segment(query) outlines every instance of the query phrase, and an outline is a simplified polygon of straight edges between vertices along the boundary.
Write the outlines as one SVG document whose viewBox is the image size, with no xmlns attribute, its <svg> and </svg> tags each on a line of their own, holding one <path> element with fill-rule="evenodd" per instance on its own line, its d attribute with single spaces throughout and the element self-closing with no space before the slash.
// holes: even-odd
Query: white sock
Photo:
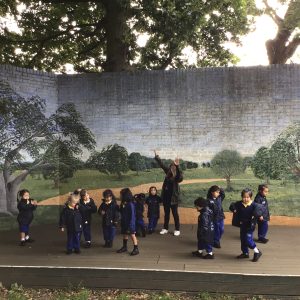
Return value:
<svg viewBox="0 0 300 300">
<path fill-rule="evenodd" d="M 213 255 L 213 252 L 210 252 L 207 254 L 212 255 Z"/>
<path fill-rule="evenodd" d="M 198 250 L 198 251 L 201 255 L 203 252 L 203 250 Z"/>
<path fill-rule="evenodd" d="M 21 238 L 21 241 L 25 241 L 25 238 Z"/>
<path fill-rule="evenodd" d="M 256 247 L 252 250 L 254 250 L 254 253 L 259 253 L 259 251 L 257 247 Z"/>
<path fill-rule="evenodd" d="M 26 235 L 25 238 L 25 240 L 28 240 L 29 239 L 29 235 Z"/>
</svg>

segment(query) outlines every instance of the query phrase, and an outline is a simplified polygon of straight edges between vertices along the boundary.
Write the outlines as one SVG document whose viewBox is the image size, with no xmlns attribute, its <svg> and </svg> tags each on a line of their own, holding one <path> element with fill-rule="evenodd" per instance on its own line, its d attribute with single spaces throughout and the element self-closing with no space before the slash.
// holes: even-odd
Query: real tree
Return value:
<svg viewBox="0 0 300 300">
<path fill-rule="evenodd" d="M 234 42 L 239 43 L 240 37 L 248 33 L 253 20 L 252 16 L 258 13 L 254 0 L 239 0 L 231 1 L 165 0 L 161 1 L 135 0 L 49 0 L 34 1 L 22 0 L 17 1 L 9 0 L 3 0 L 3 12 L 9 12 L 16 20 L 20 33 L 14 32 L 3 26 L 0 38 L 0 63 L 7 63 L 19 66 L 49 71 L 59 71 L 64 72 L 66 63 L 72 64 L 77 72 L 119 71 L 141 69 L 156 69 L 179 68 L 210 66 L 223 66 L 236 61 L 236 57 L 224 46 L 224 42 Z M 187 47 L 195 53 L 196 62 L 189 62 L 182 52 Z M 145 44 L 141 46 L 137 41 L 142 35 L 146 37 Z M 13 8 L 15 3 L 19 3 L 23 10 Z"/>
</svg>

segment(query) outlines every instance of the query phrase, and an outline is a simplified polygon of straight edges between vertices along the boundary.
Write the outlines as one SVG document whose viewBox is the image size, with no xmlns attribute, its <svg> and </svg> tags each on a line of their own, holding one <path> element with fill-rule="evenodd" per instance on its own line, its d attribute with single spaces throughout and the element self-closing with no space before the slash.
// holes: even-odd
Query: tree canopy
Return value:
<svg viewBox="0 0 300 300">
<path fill-rule="evenodd" d="M 239 42 L 239 38 L 250 30 L 252 20 L 251 16 L 257 13 L 254 0 L 227 0 L 223 1 L 215 0 L 210 1 L 186 0 L 157 0 L 153 1 L 143 0 L 53 0 L 30 1 L 26 0 L 17 1 L 19 9 L 14 9 L 14 0 L 3 0 L 3 11 L 8 11 L 15 19 L 20 32 L 13 32 L 8 27 L 0 29 L 0 63 L 7 63 L 19 66 L 49 71 L 57 71 L 64 72 L 66 63 L 72 64 L 76 72 L 124 71 L 122 70 L 180 68 L 210 66 L 223 66 L 236 60 L 235 56 L 225 47 L 224 42 Z M 188 62 L 182 51 L 187 47 L 197 55 L 196 63 Z M 145 46 L 138 41 L 145 36 Z"/>
</svg>

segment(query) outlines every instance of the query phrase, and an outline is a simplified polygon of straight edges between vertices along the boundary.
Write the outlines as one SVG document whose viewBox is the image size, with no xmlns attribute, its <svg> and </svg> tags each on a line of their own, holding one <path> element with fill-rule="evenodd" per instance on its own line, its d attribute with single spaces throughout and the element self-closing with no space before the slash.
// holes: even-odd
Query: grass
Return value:
<svg viewBox="0 0 300 300">
<path fill-rule="evenodd" d="M 152 291 L 133 291 L 111 290 L 92 290 L 81 287 L 74 287 L 70 288 L 53 290 L 49 289 L 30 289 L 14 283 L 9 290 L 0 286 L 0 299 L 6 300 L 27 300 L 31 299 L 64 300 L 78 300 L 99 299 L 122 300 L 137 300 L 141 299 L 156 300 L 243 300 L 263 300 L 267 298 L 259 296 L 238 296 L 218 294 L 212 294 L 205 292 L 194 293 L 178 292 L 170 292 L 164 291 L 160 292 Z"/>
</svg>

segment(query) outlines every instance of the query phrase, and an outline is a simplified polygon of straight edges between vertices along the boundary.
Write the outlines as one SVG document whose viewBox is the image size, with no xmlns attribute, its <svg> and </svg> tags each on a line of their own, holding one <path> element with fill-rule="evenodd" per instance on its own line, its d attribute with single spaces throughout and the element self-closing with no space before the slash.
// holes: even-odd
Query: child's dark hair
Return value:
<svg viewBox="0 0 300 300">
<path fill-rule="evenodd" d="M 258 186 L 258 192 L 263 192 L 265 188 L 268 188 L 268 185 L 266 184 L 262 184 Z"/>
<path fill-rule="evenodd" d="M 247 195 L 248 193 L 251 199 L 253 194 L 253 193 L 251 189 L 250 188 L 247 188 L 243 189 L 241 193 L 241 197 L 245 196 L 243 195 L 247 193 Z"/>
<path fill-rule="evenodd" d="M 78 195 L 79 196 L 82 189 L 80 188 L 78 188 L 74 190 L 73 195 Z"/>
<path fill-rule="evenodd" d="M 123 188 L 120 192 L 122 202 L 129 202 L 133 201 L 134 198 L 132 193 L 130 189 L 128 188 Z"/>
<path fill-rule="evenodd" d="M 81 189 L 79 195 L 80 193 L 80 197 L 82 198 L 87 195 L 87 190 L 85 189 Z"/>
<path fill-rule="evenodd" d="M 111 196 L 114 201 L 116 199 L 111 189 L 107 189 L 105 190 L 104 190 L 102 194 L 103 198 L 106 198 Z"/>
<path fill-rule="evenodd" d="M 20 190 L 17 194 L 17 202 L 19 202 L 21 200 L 25 193 L 30 193 L 29 190 L 25 189 Z"/>
<path fill-rule="evenodd" d="M 134 197 L 135 200 L 138 201 L 143 201 L 145 199 L 146 195 L 143 193 L 138 193 L 140 194 L 135 194 Z"/>
<path fill-rule="evenodd" d="M 194 202 L 194 205 L 198 207 L 204 207 L 208 206 L 207 200 L 205 198 L 201 197 L 197 198 Z"/>
<path fill-rule="evenodd" d="M 157 192 L 158 192 L 156 187 L 155 186 L 151 186 L 149 189 L 149 196 L 151 193 L 151 189 L 155 189 L 157 194 Z"/>
<path fill-rule="evenodd" d="M 207 198 L 210 198 L 213 192 L 220 191 L 220 187 L 216 185 L 214 185 L 210 187 L 207 194 Z"/>
</svg>

